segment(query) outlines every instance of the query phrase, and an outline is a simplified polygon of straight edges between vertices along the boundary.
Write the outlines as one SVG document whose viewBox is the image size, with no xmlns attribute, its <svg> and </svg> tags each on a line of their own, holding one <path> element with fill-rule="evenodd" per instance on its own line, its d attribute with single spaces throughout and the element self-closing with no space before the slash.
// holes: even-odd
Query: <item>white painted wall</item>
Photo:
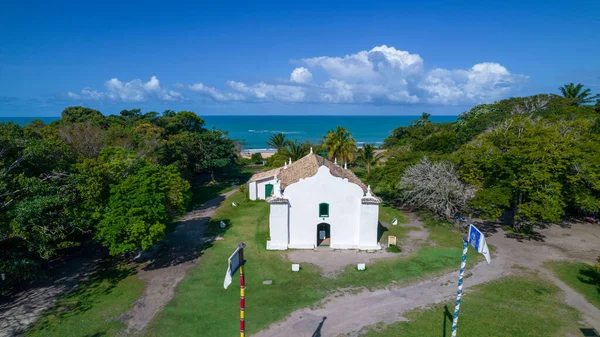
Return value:
<svg viewBox="0 0 600 337">
<path fill-rule="evenodd" d="M 264 200 L 270 196 L 265 196 L 265 187 L 267 184 L 271 184 L 275 185 L 276 181 L 275 177 L 273 176 L 260 180 L 251 182 L 248 184 L 249 192 L 249 200 Z"/>
<path fill-rule="evenodd" d="M 272 250 L 284 250 L 288 248 L 289 236 L 288 224 L 289 224 L 289 203 L 271 203 L 270 210 L 270 239 L 267 243 L 267 249 Z"/>
<path fill-rule="evenodd" d="M 255 181 L 248 183 L 249 195 L 249 199 L 252 200 L 257 200 L 258 196 L 257 195 L 257 185 L 256 181 Z"/>
<path fill-rule="evenodd" d="M 289 219 L 289 248 L 315 248 L 317 241 L 317 225 L 322 222 L 330 224 L 331 248 L 359 248 L 358 235 L 360 219 L 361 201 L 364 192 L 359 186 L 344 179 L 332 176 L 327 166 L 321 166 L 315 176 L 304 179 L 287 187 L 284 192 L 284 196 L 288 199 L 290 204 Z M 329 218 L 319 218 L 319 204 L 324 202 L 329 204 Z M 377 221 L 373 225 L 377 231 Z"/>
<path fill-rule="evenodd" d="M 376 249 L 380 249 L 377 238 L 379 205 L 377 204 L 361 204 L 360 217 L 359 231 L 358 235 L 359 241 L 359 249 L 370 250 Z"/>
<path fill-rule="evenodd" d="M 256 184 L 256 199 L 252 199 L 254 200 L 258 199 L 263 200 L 270 196 L 265 196 L 265 187 L 268 183 L 269 184 L 275 185 L 276 181 L 275 177 L 268 177 L 268 178 L 261 180 L 257 181 Z"/>
</svg>

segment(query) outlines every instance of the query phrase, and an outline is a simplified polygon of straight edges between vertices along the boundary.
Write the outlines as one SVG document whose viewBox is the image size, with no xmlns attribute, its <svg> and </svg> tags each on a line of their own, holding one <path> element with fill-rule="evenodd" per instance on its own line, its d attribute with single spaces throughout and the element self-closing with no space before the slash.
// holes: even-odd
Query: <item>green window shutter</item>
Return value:
<svg viewBox="0 0 600 337">
<path fill-rule="evenodd" d="M 319 206 L 319 217 L 329 217 L 329 204 L 325 203 L 320 203 Z"/>
</svg>

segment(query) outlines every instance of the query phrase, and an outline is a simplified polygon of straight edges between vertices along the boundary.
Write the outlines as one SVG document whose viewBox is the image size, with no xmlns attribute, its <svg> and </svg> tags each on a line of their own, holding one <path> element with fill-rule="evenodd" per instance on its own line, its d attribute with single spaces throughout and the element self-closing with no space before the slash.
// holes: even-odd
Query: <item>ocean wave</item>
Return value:
<svg viewBox="0 0 600 337">
<path fill-rule="evenodd" d="M 305 132 L 287 131 L 268 130 L 255 130 L 251 129 L 247 131 L 250 133 L 261 133 L 259 134 L 266 133 L 271 133 L 276 134 L 280 133 L 285 134 L 304 134 Z"/>
</svg>

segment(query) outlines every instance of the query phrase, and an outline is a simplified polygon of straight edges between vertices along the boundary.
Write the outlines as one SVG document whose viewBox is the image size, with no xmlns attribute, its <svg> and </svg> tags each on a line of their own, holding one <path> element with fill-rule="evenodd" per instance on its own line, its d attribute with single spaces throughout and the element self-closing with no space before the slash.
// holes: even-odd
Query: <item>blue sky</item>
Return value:
<svg viewBox="0 0 600 337">
<path fill-rule="evenodd" d="M 600 45 L 597 40 L 600 29 L 600 1 L 575 1 L 566 2 L 532 1 L 465 1 L 458 4 L 445 1 L 404 2 L 400 1 L 206 2 L 99 2 L 61 1 L 60 5 L 47 2 L 4 2 L 0 7 L 0 95 L 0 116 L 58 116 L 65 106 L 84 105 L 109 113 L 117 113 L 122 109 L 139 107 L 145 110 L 191 110 L 204 114 L 414 114 L 424 111 L 440 114 L 457 114 L 474 105 L 512 96 L 556 91 L 557 87 L 568 82 L 580 82 L 600 93 Z"/>
</svg>

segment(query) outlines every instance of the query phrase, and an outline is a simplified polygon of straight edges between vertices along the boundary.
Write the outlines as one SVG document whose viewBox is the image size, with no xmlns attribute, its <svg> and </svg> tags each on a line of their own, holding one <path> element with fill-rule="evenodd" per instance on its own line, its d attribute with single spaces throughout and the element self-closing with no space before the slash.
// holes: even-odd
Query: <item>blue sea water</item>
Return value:
<svg viewBox="0 0 600 337">
<path fill-rule="evenodd" d="M 292 140 L 317 142 L 322 140 L 327 131 L 333 129 L 337 126 L 343 126 L 349 130 L 359 145 L 367 143 L 381 144 L 394 128 L 401 126 L 409 125 L 411 121 L 416 120 L 420 116 L 285 116 L 281 115 L 273 116 L 262 115 L 258 116 L 202 116 L 209 128 L 215 127 L 228 132 L 230 137 L 244 142 L 244 149 L 263 149 L 267 147 L 266 143 L 270 136 L 280 132 L 285 134 L 287 138 Z M 0 122 L 11 121 L 23 125 L 35 118 L 18 117 L 12 118 L 1 117 Z M 435 122 L 452 122 L 456 120 L 456 116 L 432 116 L 431 120 Z M 59 117 L 43 117 L 42 120 L 47 124 Z"/>
</svg>

